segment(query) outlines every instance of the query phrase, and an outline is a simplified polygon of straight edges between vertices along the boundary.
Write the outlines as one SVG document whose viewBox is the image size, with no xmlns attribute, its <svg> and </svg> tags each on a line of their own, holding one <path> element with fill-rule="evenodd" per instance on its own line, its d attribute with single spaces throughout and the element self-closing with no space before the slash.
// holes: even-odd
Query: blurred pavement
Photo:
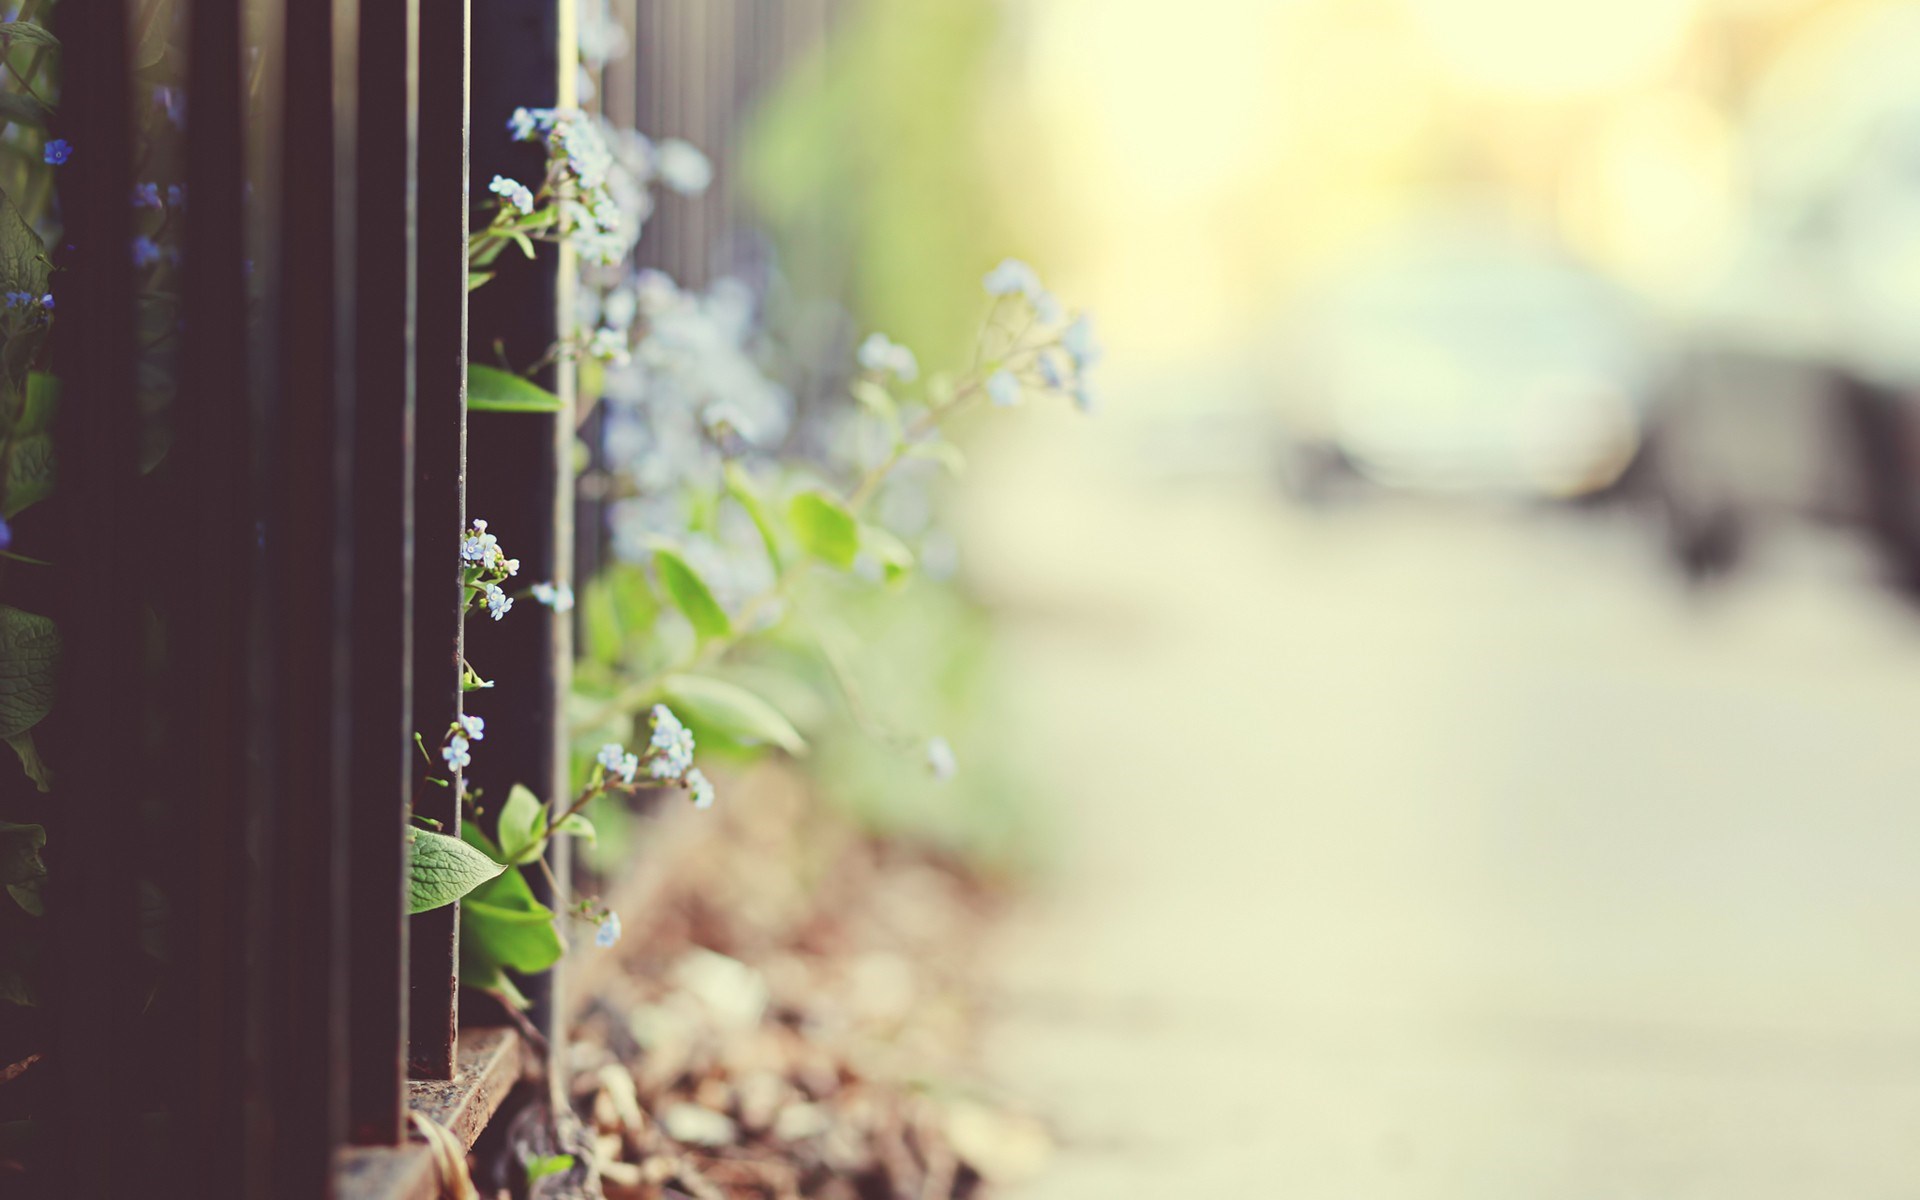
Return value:
<svg viewBox="0 0 1920 1200">
<path fill-rule="evenodd" d="M 1023 412 L 970 475 L 966 535 L 977 580 L 1004 611 L 1009 675 L 1030 758 L 1063 815 L 1062 869 L 1006 930 L 996 961 L 987 1069 L 1053 1124 L 1062 1146 L 1041 1178 L 1005 1193 L 1019 1200 L 1229 1196 L 1312 1198 L 1912 1197 L 1920 1183 L 1920 619 L 1862 583 L 1866 558 L 1832 542 L 1785 538 L 1721 595 L 1689 598 L 1663 570 L 1652 533 L 1623 519 L 1389 498 L 1315 515 L 1290 509 L 1248 470 L 1180 480 L 1153 475 L 1155 435 L 1116 411 L 1087 422 L 1068 413 Z"/>
</svg>

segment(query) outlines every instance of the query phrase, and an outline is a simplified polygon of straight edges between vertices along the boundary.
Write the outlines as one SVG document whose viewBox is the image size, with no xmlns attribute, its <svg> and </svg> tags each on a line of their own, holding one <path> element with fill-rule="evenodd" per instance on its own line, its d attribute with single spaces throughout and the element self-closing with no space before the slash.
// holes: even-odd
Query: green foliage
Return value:
<svg viewBox="0 0 1920 1200">
<path fill-rule="evenodd" d="M 0 291 L 25 291 L 36 297 L 46 293 L 50 267 L 43 241 L 11 197 L 0 191 Z M 10 109 L 0 99 L 0 116 L 30 124 Z M 17 101 L 27 99 L 11 93 L 0 93 L 0 97 Z"/>
<path fill-rule="evenodd" d="M 748 476 L 737 463 L 729 462 L 725 468 L 725 481 L 728 494 L 747 512 L 761 538 L 771 564 L 776 574 L 784 570 L 785 558 L 778 533 L 767 510 L 766 504 Z"/>
<path fill-rule="evenodd" d="M 506 868 L 499 862 L 455 837 L 430 831 L 410 830 L 409 877 L 409 912 L 416 913 L 432 910 L 458 900 L 486 881 L 500 875 Z"/>
<path fill-rule="evenodd" d="M 35 917 L 43 914 L 42 887 L 47 869 L 39 856 L 45 841 L 44 827 L 37 824 L 18 824 L 0 821 L 0 883 L 24 910 Z"/>
<path fill-rule="evenodd" d="M 499 990 L 493 981 L 504 968 L 523 973 L 536 973 L 550 968 L 566 950 L 554 923 L 554 912 L 535 897 L 520 869 L 504 869 L 466 896 L 461 908 L 462 980 L 473 986 Z M 465 821 L 461 835 L 469 845 L 497 863 L 504 858 L 500 850 L 476 825 Z"/>
<path fill-rule="evenodd" d="M 61 646 L 58 630 L 49 618 L 0 604 L 0 737 L 11 738 L 34 727 L 51 711 Z"/>
<path fill-rule="evenodd" d="M 560 397 L 522 377 L 504 370 L 480 364 L 470 364 L 468 368 L 467 389 L 467 406 L 470 411 L 514 413 L 557 413 L 563 411 L 564 403 Z"/>
<path fill-rule="evenodd" d="M 738 685 L 707 676 L 682 673 L 667 676 L 662 682 L 662 690 L 672 708 L 699 727 L 716 730 L 734 742 L 747 745 L 772 744 L 798 757 L 807 751 L 806 742 L 788 719 L 768 701 Z"/>
<path fill-rule="evenodd" d="M 536 1157 L 528 1162 L 526 1168 L 527 1182 L 530 1184 L 546 1177 L 563 1173 L 572 1169 L 575 1164 L 575 1157 L 569 1154 L 559 1154 L 550 1156 Z"/>
<path fill-rule="evenodd" d="M 31 21 L 8 21 L 0 24 L 0 54 L 5 54 L 20 45 L 57 49 L 60 43 L 49 30 Z"/>
<path fill-rule="evenodd" d="M 40 756 L 30 730 L 4 739 L 21 760 L 23 770 L 39 791 L 43 793 L 51 791 L 53 779 L 52 773 Z"/>
<path fill-rule="evenodd" d="M 860 547 L 859 523 L 840 501 L 820 491 L 805 491 L 794 496 L 788 507 L 789 524 L 802 547 L 811 555 L 840 569 L 851 568 Z"/>
<path fill-rule="evenodd" d="M 519 865 L 532 862 L 544 852 L 547 838 L 547 814 L 545 808 L 529 789 L 520 784 L 514 784 L 498 819 L 500 858 L 509 865 Z"/>
<path fill-rule="evenodd" d="M 729 637 L 732 631 L 731 621 L 705 582 L 679 554 L 663 546 L 654 549 L 654 563 L 662 585 L 674 603 L 692 624 L 698 638 L 703 641 Z"/>
</svg>

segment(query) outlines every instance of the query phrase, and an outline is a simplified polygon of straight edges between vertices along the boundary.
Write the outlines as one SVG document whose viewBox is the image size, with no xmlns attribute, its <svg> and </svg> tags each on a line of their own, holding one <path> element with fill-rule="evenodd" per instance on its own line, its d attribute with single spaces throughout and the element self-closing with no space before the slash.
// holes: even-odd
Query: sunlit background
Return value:
<svg viewBox="0 0 1920 1200">
<path fill-rule="evenodd" d="M 986 1054 L 997 1076 L 1052 1128 L 1059 1151 L 1016 1196 L 1895 1197 L 1920 1190 L 1920 610 L 1920 4 L 1779 0 L 1032 0 L 999 4 L 853 6 L 826 56 L 769 101 L 739 171 L 796 280 L 845 258 L 831 288 L 935 362 L 959 357 L 983 269 L 1012 252 L 1097 319 L 1108 347 L 1101 412 L 1026 411 L 972 431 L 973 467 L 951 491 L 964 577 L 993 618 L 993 741 L 961 750 L 1018 764 L 1017 803 L 1050 813 L 1052 869 L 1001 939 Z"/>
</svg>

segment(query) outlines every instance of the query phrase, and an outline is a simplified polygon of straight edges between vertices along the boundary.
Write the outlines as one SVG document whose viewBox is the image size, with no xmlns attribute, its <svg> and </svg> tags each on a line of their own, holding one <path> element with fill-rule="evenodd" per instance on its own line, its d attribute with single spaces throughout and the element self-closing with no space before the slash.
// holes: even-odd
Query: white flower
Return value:
<svg viewBox="0 0 1920 1200">
<path fill-rule="evenodd" d="M 675 779 L 683 777 L 691 767 L 695 747 L 693 735 L 665 705 L 654 705 L 650 718 L 652 733 L 649 751 L 649 771 L 656 779 Z"/>
<path fill-rule="evenodd" d="M 711 783 L 701 770 L 694 768 L 687 772 L 686 781 L 694 807 L 701 809 L 710 808 L 714 800 L 714 790 Z"/>
<path fill-rule="evenodd" d="M 602 948 L 611 948 L 618 942 L 622 934 L 621 922 L 617 913 L 608 912 L 600 923 L 595 935 L 595 944 Z"/>
<path fill-rule="evenodd" d="M 526 214 L 533 212 L 535 200 L 533 193 L 524 185 L 513 179 L 496 174 L 489 185 L 489 191 L 506 199 L 521 213 Z"/>
<path fill-rule="evenodd" d="M 606 743 L 598 752 L 596 756 L 596 762 L 609 773 L 617 772 L 620 768 L 625 751 L 623 746 L 618 743 Z"/>
<path fill-rule="evenodd" d="M 903 382 L 910 383 L 917 379 L 918 369 L 916 357 L 910 349 L 893 342 L 883 333 L 875 332 L 866 338 L 857 351 L 857 360 L 862 367 L 873 372 L 891 373 Z"/>
<path fill-rule="evenodd" d="M 470 744 L 466 737 L 456 734 L 448 740 L 441 753 L 448 767 L 456 770 L 471 765 Z"/>
<path fill-rule="evenodd" d="M 528 141 L 533 140 L 539 127 L 534 111 L 524 107 L 514 109 L 507 125 L 515 141 Z M 549 113 L 549 122 L 551 110 L 540 110 Z"/>
<path fill-rule="evenodd" d="M 487 584 L 485 594 L 486 601 L 491 617 L 496 621 L 501 620 L 512 607 L 513 601 L 501 588 L 494 584 Z"/>
<path fill-rule="evenodd" d="M 618 330 L 602 327 L 594 331 L 586 346 L 587 353 L 595 359 L 618 366 L 627 364 L 631 359 L 625 335 Z"/>
<path fill-rule="evenodd" d="M 632 783 L 637 773 L 639 766 L 639 758 L 637 754 L 629 752 L 622 757 L 617 772 L 625 783 Z"/>
<path fill-rule="evenodd" d="M 1020 402 L 1021 396 L 1019 381 L 1013 373 L 1004 368 L 993 373 L 986 381 L 985 388 L 989 397 L 994 405 L 1004 407 L 1014 406 Z"/>
<path fill-rule="evenodd" d="M 556 612 L 563 613 L 571 610 L 575 604 L 575 597 L 570 585 L 563 583 L 540 582 L 532 585 L 531 591 L 536 601 L 551 608 Z"/>
<path fill-rule="evenodd" d="M 928 740 L 925 749 L 926 761 L 931 772 L 937 781 L 946 782 L 952 779 L 957 773 L 957 763 L 950 744 L 944 737 L 936 736 Z"/>
<path fill-rule="evenodd" d="M 484 731 L 485 723 L 483 718 L 475 715 L 463 714 L 456 719 L 456 723 L 464 734 L 473 741 L 484 740 Z"/>
<path fill-rule="evenodd" d="M 1061 334 L 1060 343 L 1074 361 L 1076 369 L 1084 370 L 1098 362 L 1103 352 L 1094 335 L 1090 316 L 1083 314 L 1073 321 Z"/>
<path fill-rule="evenodd" d="M 1036 272 L 1029 265 L 1017 259 L 1006 258 L 984 277 L 983 284 L 989 295 L 1000 296 L 1018 294 L 1033 298 L 1045 293 Z"/>
<path fill-rule="evenodd" d="M 668 138 L 656 144 L 655 166 L 658 176 L 666 186 L 680 193 L 690 195 L 702 192 L 710 185 L 713 173 L 711 164 L 705 155 L 692 145 L 680 139 Z"/>
<path fill-rule="evenodd" d="M 470 562 L 484 563 L 491 555 L 497 552 L 497 539 L 487 532 L 487 521 L 475 519 L 472 523 L 472 531 L 463 536 L 461 544 L 461 556 L 463 560 Z"/>
</svg>

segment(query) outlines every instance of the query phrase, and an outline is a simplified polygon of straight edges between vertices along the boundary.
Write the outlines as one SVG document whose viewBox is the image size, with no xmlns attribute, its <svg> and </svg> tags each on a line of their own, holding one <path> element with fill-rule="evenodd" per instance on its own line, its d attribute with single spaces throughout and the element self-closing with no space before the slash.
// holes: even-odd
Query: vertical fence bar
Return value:
<svg viewBox="0 0 1920 1200">
<path fill-rule="evenodd" d="M 348 1133 L 358 1143 L 394 1143 L 403 1139 L 406 1006 L 406 826 L 413 774 L 412 703 L 415 241 L 418 13 L 416 0 L 363 0 L 359 8 L 354 310 L 352 661 L 349 670 L 352 698 L 348 848 L 349 959 L 348 1022 L 349 1040 Z"/>
<path fill-rule="evenodd" d="M 174 969 L 163 1004 L 179 1006 L 176 1047 L 183 1093 L 172 1169 L 188 1173 L 209 1197 L 239 1196 L 261 1158 L 232 1147 L 252 1147 L 246 1116 L 263 1083 L 249 1045 L 253 994 L 248 950 L 258 944 L 249 915 L 258 911 L 251 836 L 259 827 L 248 803 L 247 746 L 263 730 L 250 718 L 251 585 L 255 541 L 248 327 L 242 184 L 246 176 L 240 0 L 196 0 L 189 14 L 188 100 L 195 117 L 186 146 L 187 195 L 182 354 L 173 408 L 174 438 L 162 470 L 184 509 L 174 518 L 189 543 L 161 609 L 168 631 L 170 748 L 167 778 L 170 819 L 184 836 L 168 886 L 176 917 Z"/>
<path fill-rule="evenodd" d="M 468 632 L 469 656 L 480 674 L 498 687 L 469 695 L 468 706 L 489 720 L 484 755 L 476 755 L 472 773 L 494 812 L 513 784 L 521 782 L 545 799 L 567 788 L 562 703 L 569 675 L 569 624 L 545 607 L 525 602 L 501 622 L 479 621 Z M 548 368 L 537 381 L 558 391 L 568 408 L 561 415 L 482 413 L 469 428 L 469 512 L 486 519 L 508 552 L 522 559 L 521 577 L 531 581 L 569 579 L 570 465 L 573 426 L 570 372 Z M 498 173 L 525 180 L 540 178 L 545 168 L 541 147 L 511 141 L 505 123 L 515 107 L 551 107 L 565 103 L 572 89 L 571 28 L 568 0 L 474 0 L 472 12 L 472 173 L 482 179 Z M 559 335 L 566 292 L 563 255 L 544 245 L 533 263 L 503 259 L 499 277 L 471 297 L 469 343 L 476 358 L 523 367 L 542 359 Z M 545 1027 L 559 1009 L 552 1002 L 556 971 L 527 980 L 523 989 L 535 1005 L 535 1019 Z M 554 866 L 564 886 L 566 863 L 561 856 Z M 556 855 L 564 855 L 565 838 L 556 838 Z"/>
<path fill-rule="evenodd" d="M 129 8 L 125 0 L 101 0 L 60 10 L 67 100 L 51 133 L 89 150 L 63 167 L 58 183 L 71 253 L 64 289 L 63 335 L 74 350 L 60 365 L 71 390 L 56 422 L 56 439 L 64 449 L 60 502 L 65 515 L 56 567 L 63 654 L 55 713 L 46 725 L 48 762 L 59 774 L 60 802 L 50 813 L 49 845 L 76 849 L 55 859 L 48 884 L 52 1002 L 51 1193 L 81 1200 L 127 1195 L 142 1172 L 139 1152 L 101 1154 L 98 1144 L 99 1089 L 134 1060 L 135 982 L 128 969 L 134 961 L 136 790 L 123 783 L 125 764 L 97 751 L 98 717 L 121 710 L 139 714 L 144 690 L 139 677 L 138 594 L 124 582 L 141 571 L 133 520 L 137 476 L 131 219 Z"/>
<path fill-rule="evenodd" d="M 420 0 L 419 169 L 416 521 L 414 724 L 431 746 L 461 711 L 462 590 L 458 575 L 460 531 L 465 519 L 466 244 L 468 232 L 468 0 Z M 414 1077 L 446 1079 L 453 1077 L 458 1018 L 457 971 L 458 903 L 410 918 L 408 1068 Z M 426 785 L 415 788 L 415 811 L 457 832 L 460 816 L 457 790 Z"/>
<path fill-rule="evenodd" d="M 344 676 L 352 541 L 345 513 L 352 385 L 342 290 L 353 279 L 350 213 L 342 208 L 353 182 L 352 13 L 350 3 L 285 0 L 281 7 L 280 181 L 277 198 L 278 360 L 270 374 L 273 403 L 269 502 L 272 557 L 268 619 L 278 657 L 274 723 L 293 735 L 282 737 L 273 797 L 267 799 L 274 818 L 270 992 L 260 1019 L 267 1025 L 270 1106 L 265 1121 L 273 1149 L 270 1183 L 261 1195 L 321 1197 L 332 1150 L 344 1134 L 346 1107 L 345 865 L 349 694 Z"/>
</svg>

